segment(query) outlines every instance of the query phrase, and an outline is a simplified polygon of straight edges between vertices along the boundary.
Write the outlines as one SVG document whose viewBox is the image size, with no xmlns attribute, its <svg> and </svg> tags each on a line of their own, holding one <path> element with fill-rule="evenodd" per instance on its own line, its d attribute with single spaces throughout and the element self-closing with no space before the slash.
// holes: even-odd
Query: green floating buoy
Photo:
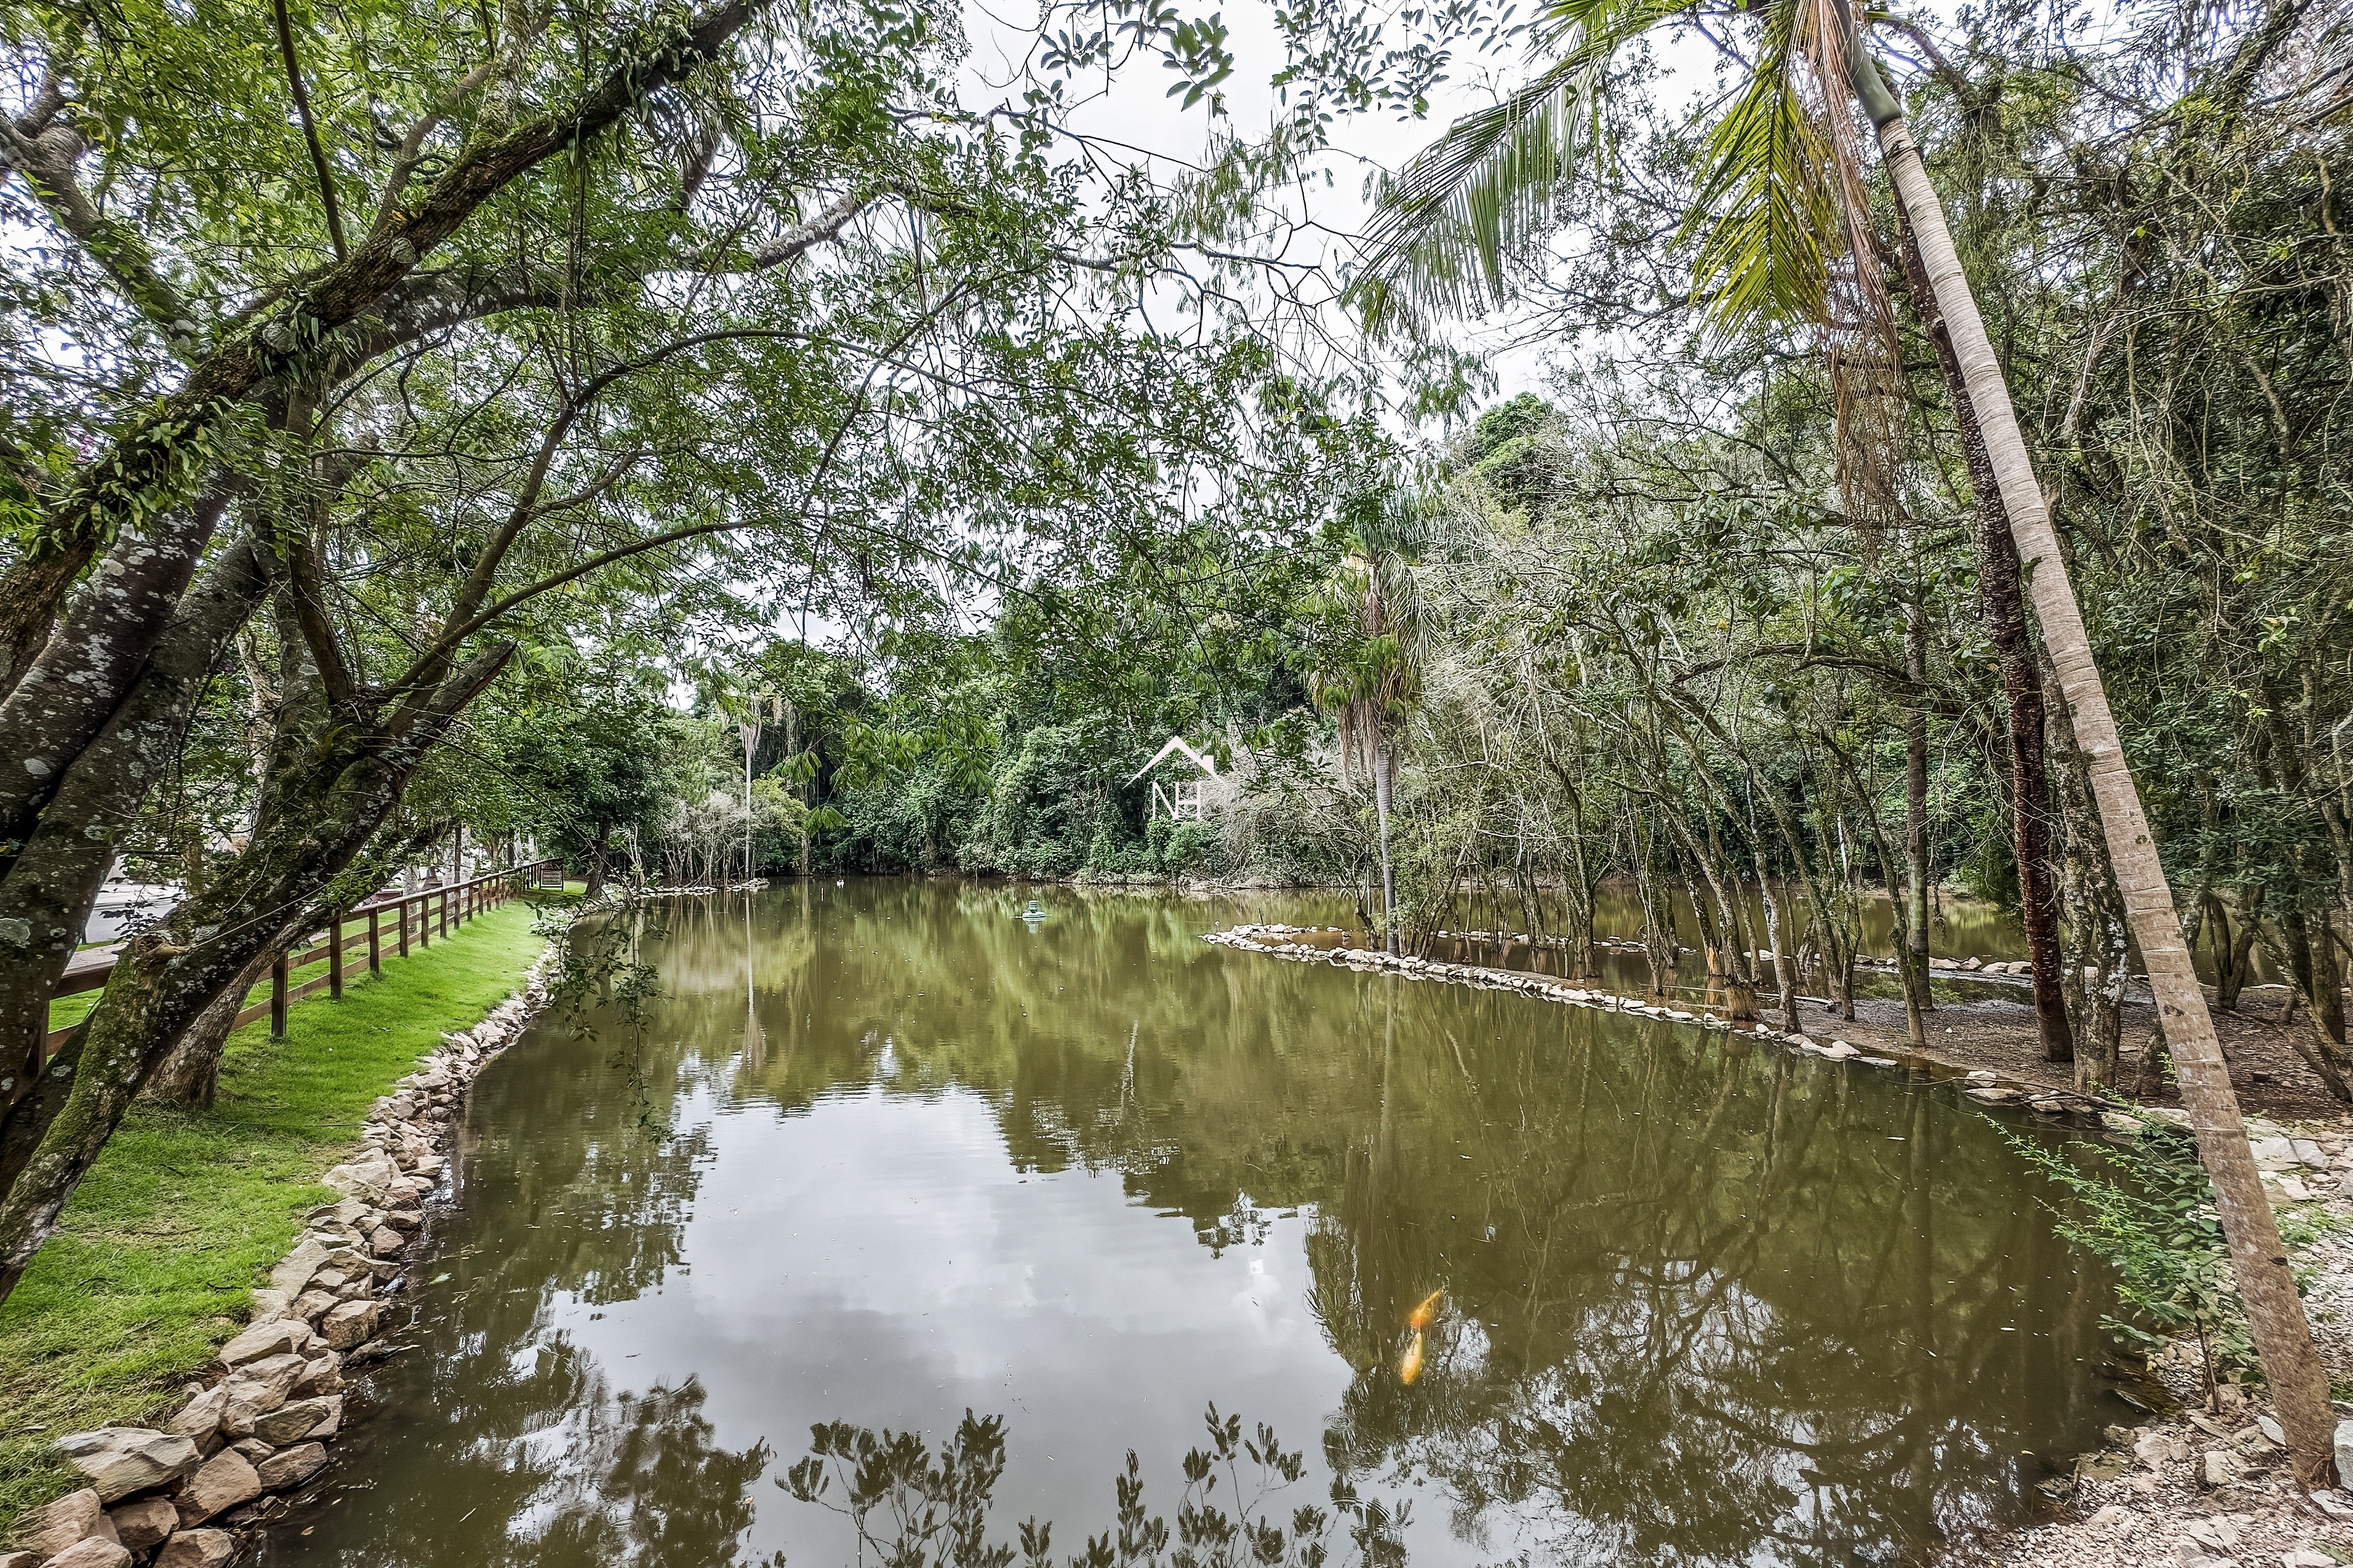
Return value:
<svg viewBox="0 0 2353 1568">
<path fill-rule="evenodd" d="M 1047 912 L 1043 905 L 1038 900 L 1033 899 L 1028 902 L 1021 914 L 1022 919 L 1029 921 L 1039 921 L 1046 918 Z"/>
</svg>

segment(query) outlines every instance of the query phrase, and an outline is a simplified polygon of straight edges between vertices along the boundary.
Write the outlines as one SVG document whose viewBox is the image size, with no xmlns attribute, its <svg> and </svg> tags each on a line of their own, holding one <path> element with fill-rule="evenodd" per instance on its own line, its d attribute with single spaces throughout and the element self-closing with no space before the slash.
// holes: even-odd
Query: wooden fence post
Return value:
<svg viewBox="0 0 2353 1568">
<path fill-rule="evenodd" d="M 398 925 L 396 949 L 398 956 L 406 958 L 409 952 L 410 924 L 409 918 L 409 899 L 405 896 L 397 900 Z"/>
<path fill-rule="evenodd" d="M 271 967 L 270 1036 L 272 1039 L 285 1039 L 287 1033 L 288 989 L 288 963 L 286 954 L 281 951 L 274 960 Z"/>
<path fill-rule="evenodd" d="M 372 906 L 368 910 L 368 965 L 371 974 L 381 974 L 380 910 Z"/>
<path fill-rule="evenodd" d="M 341 915 L 331 917 L 329 924 L 329 987 L 331 999 L 340 1000 L 343 993 L 343 928 Z"/>
</svg>

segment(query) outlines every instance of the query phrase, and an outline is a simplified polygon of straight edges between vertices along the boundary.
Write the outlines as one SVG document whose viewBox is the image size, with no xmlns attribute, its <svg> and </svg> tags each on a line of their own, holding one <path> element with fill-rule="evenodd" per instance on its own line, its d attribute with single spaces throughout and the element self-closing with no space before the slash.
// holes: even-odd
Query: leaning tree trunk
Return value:
<svg viewBox="0 0 2353 1568">
<path fill-rule="evenodd" d="M 240 538 L 206 572 L 152 653 L 132 689 L 99 735 L 71 759 L 28 839 L 19 846 L 0 889 L 0 1173 L 7 1169 L 7 1149 L 29 1133 L 21 1118 L 40 1113 L 24 1102 L 35 1095 L 50 1001 L 90 912 L 131 811 L 172 763 L 220 650 L 261 601 L 267 580 L 251 541 Z M 43 941 L 11 941 L 15 932 L 62 934 Z"/>
<path fill-rule="evenodd" d="M 148 1099 L 198 1109 L 209 1109 L 215 1101 L 223 1051 L 247 995 L 267 974 L 281 950 L 274 947 L 258 955 L 236 981 L 225 989 L 184 1032 L 147 1085 Z"/>
<path fill-rule="evenodd" d="M 12 1110 L 0 1138 L 0 1303 L 5 1301 L 57 1225 L 67 1200 L 181 1037 L 264 952 L 293 941 L 307 912 L 321 903 L 343 905 L 364 889 L 333 886 L 390 816 L 424 752 L 512 656 L 512 645 L 501 643 L 449 675 L 399 734 L 343 727 L 327 753 L 309 756 L 301 776 L 275 782 L 266 793 L 282 806 L 206 894 L 185 901 L 164 924 L 126 942 L 96 1006 L 39 1081 L 35 1094 Z"/>
<path fill-rule="evenodd" d="M 1916 239 L 1927 279 L 1960 363 L 2052 666 L 2091 773 L 2113 865 L 2148 973 L 2204 1164 L 2211 1181 L 2256 1348 L 2283 1425 L 2298 1485 L 2311 1490 L 2334 1482 L 2334 1415 L 2327 1380 L 2252 1152 L 2220 1045 L 2182 931 L 2007 386 L 1917 146 L 1859 39 L 1849 52 L 1858 93 L 1874 122 L 1892 185 Z"/>
</svg>

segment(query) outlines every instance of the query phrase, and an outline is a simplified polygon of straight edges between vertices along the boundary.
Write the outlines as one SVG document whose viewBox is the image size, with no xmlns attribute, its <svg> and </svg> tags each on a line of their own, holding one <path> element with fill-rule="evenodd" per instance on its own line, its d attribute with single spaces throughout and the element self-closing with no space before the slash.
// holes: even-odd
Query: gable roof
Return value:
<svg viewBox="0 0 2353 1568">
<path fill-rule="evenodd" d="M 1217 771 L 1214 760 L 1190 747 L 1180 736 L 1172 736 L 1157 753 L 1128 781 L 1130 784 L 1139 781 L 1155 769 L 1173 752 L 1180 752 L 1205 774 L 1215 778 Z"/>
</svg>

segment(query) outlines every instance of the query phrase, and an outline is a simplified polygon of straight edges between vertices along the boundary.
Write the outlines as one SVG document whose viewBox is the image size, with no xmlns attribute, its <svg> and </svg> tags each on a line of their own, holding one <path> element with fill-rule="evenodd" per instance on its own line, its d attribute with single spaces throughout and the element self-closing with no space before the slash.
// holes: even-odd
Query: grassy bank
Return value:
<svg viewBox="0 0 2353 1568">
<path fill-rule="evenodd" d="M 373 1102 L 447 1031 L 471 1024 L 511 992 L 542 944 L 532 934 L 533 906 L 519 901 L 484 915 L 433 947 L 385 963 L 381 978 L 354 978 L 339 1003 L 321 994 L 294 1005 L 287 1041 L 270 1042 L 265 1019 L 236 1031 L 227 1045 L 216 1107 L 201 1113 L 144 1104 L 136 1107 L 69 1202 L 62 1225 L 0 1311 L 0 1539 L 24 1510 L 69 1489 L 67 1471 L 47 1456 L 47 1445 L 62 1433 L 153 1416 L 248 1315 L 249 1290 L 294 1240 L 302 1213 L 334 1195 L 316 1180 L 350 1145 Z"/>
</svg>

